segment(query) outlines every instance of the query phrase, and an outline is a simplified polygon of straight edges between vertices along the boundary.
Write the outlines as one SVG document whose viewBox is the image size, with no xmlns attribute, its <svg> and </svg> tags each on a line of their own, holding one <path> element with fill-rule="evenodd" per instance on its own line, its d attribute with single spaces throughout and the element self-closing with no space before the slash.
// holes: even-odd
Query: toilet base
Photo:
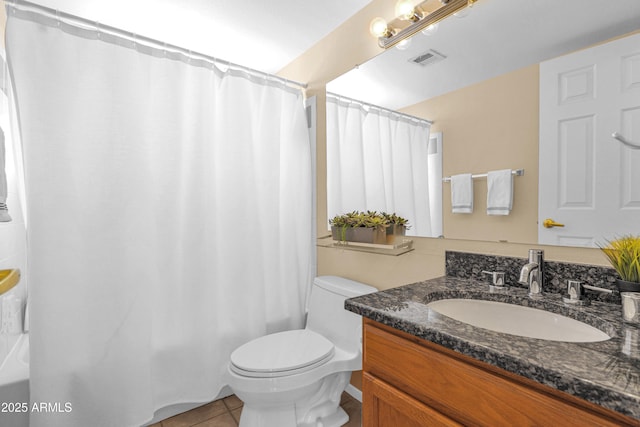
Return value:
<svg viewBox="0 0 640 427">
<path fill-rule="evenodd" d="M 294 405 L 285 406 L 274 408 L 256 408 L 245 403 L 242 410 L 239 425 L 239 427 L 271 427 L 275 426 L 290 427 L 297 427 Z"/>
<path fill-rule="evenodd" d="M 339 427 L 344 425 L 349 421 L 349 417 L 347 413 L 338 405 L 337 411 L 332 414 L 319 419 L 310 423 L 298 424 L 298 427 L 316 427 L 320 426 L 325 427 Z"/>
<path fill-rule="evenodd" d="M 338 427 L 347 423 L 349 418 L 345 411 L 339 406 L 341 396 L 349 380 L 351 372 L 340 372 L 327 376 L 317 383 L 297 390 L 295 401 L 287 400 L 281 401 L 273 394 L 266 399 L 258 399 L 254 401 L 255 396 L 245 395 L 239 390 L 235 394 L 244 401 L 239 427 Z"/>
</svg>

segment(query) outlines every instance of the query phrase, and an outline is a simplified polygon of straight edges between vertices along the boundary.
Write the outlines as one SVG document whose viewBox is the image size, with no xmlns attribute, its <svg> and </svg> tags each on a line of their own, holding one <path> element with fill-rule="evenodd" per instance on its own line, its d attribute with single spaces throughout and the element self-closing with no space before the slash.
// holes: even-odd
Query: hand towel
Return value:
<svg viewBox="0 0 640 427">
<path fill-rule="evenodd" d="M 7 183 L 5 171 L 5 156 L 4 137 L 4 133 L 0 127 L 0 222 L 7 222 L 12 221 L 6 205 L 7 193 Z"/>
<path fill-rule="evenodd" d="M 513 205 L 513 175 L 511 169 L 507 169 L 503 170 L 491 171 L 487 173 L 487 215 L 509 215 Z"/>
<path fill-rule="evenodd" d="M 473 180 L 471 174 L 459 174 L 451 177 L 451 193 L 452 213 L 466 213 L 468 214 L 473 212 Z"/>
</svg>

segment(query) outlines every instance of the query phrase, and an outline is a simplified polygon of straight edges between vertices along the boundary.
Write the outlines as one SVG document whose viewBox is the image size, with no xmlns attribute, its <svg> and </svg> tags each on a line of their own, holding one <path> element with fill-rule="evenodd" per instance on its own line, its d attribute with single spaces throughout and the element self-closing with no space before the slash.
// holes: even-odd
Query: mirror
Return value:
<svg viewBox="0 0 640 427">
<path fill-rule="evenodd" d="M 603 0 L 564 0 L 560 2 L 533 2 L 526 0 L 480 0 L 461 18 L 452 16 L 440 22 L 436 31 L 430 35 L 416 34 L 406 50 L 391 48 L 326 85 L 328 92 L 433 121 L 431 132 L 443 134 L 443 173 L 445 177 L 462 173 L 480 174 L 499 169 L 524 169 L 524 175 L 514 178 L 513 211 L 507 216 L 487 216 L 486 211 L 486 179 L 474 179 L 474 210 L 472 214 L 451 214 L 450 184 L 442 183 L 443 233 L 445 238 L 530 243 L 538 243 L 538 223 L 539 163 L 550 159 L 539 158 L 539 113 L 540 63 L 618 37 L 640 30 L 640 2 L 629 0 L 610 2 Z M 570 241 L 558 245 L 580 245 Z"/>
</svg>

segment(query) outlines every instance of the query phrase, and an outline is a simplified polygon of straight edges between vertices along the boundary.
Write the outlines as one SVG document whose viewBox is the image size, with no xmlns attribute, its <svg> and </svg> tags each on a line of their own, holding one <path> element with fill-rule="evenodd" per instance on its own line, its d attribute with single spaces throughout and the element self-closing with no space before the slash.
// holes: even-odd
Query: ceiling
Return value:
<svg viewBox="0 0 640 427">
<path fill-rule="evenodd" d="M 407 51 L 392 48 L 330 83 L 327 90 L 359 100 L 393 109 L 398 109 L 501 74 L 640 28 L 640 0 L 479 0 L 464 18 L 451 17 L 441 22 L 438 31 L 430 36 L 416 35 Z M 276 73 L 368 4 L 370 0 L 281 0 L 31 0 L 35 3 L 128 31 L 269 73 Z M 424 67 L 407 62 L 431 48 L 447 57 L 443 60 Z"/>
<path fill-rule="evenodd" d="M 407 50 L 392 48 L 330 83 L 326 90 L 359 100 L 392 109 L 397 109 L 530 65 L 567 53 L 616 36 L 640 29 L 640 0 L 479 0 L 464 18 L 450 17 L 441 22 L 436 33 L 428 36 L 418 33 Z M 431 49 L 447 57 L 443 60 L 424 67 L 407 61 Z"/>
<path fill-rule="evenodd" d="M 34 3 L 171 44 L 268 73 L 276 73 L 370 2 L 372 0 L 324 0 L 320 2 L 308 0 L 91 0 L 29 0 Z"/>
</svg>

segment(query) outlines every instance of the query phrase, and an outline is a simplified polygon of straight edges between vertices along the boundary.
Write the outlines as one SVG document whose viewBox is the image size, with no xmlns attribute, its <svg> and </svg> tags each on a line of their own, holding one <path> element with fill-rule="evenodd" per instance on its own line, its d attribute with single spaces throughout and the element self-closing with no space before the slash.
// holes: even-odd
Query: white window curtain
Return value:
<svg viewBox="0 0 640 427">
<path fill-rule="evenodd" d="M 430 206 L 438 201 L 429 192 L 429 181 L 436 178 L 430 176 L 429 159 L 430 122 L 394 112 L 327 93 L 327 171 L 328 215 L 329 219 L 337 215 L 356 210 L 367 210 L 397 214 L 408 219 L 411 226 L 406 235 L 436 237 L 440 234 L 438 225 L 432 219 Z"/>
<path fill-rule="evenodd" d="M 65 22 L 43 12 L 10 8 L 6 38 L 20 116 L 26 180 L 31 313 L 31 401 L 69 403 L 70 413 L 31 413 L 31 426 L 138 426 L 152 419 L 155 410 L 173 403 L 212 401 L 222 388 L 230 351 L 247 340 L 274 331 L 302 326 L 311 258 L 311 171 L 309 141 L 301 91 L 288 88 L 282 83 L 236 70 L 222 71 L 206 61 Z"/>
</svg>

